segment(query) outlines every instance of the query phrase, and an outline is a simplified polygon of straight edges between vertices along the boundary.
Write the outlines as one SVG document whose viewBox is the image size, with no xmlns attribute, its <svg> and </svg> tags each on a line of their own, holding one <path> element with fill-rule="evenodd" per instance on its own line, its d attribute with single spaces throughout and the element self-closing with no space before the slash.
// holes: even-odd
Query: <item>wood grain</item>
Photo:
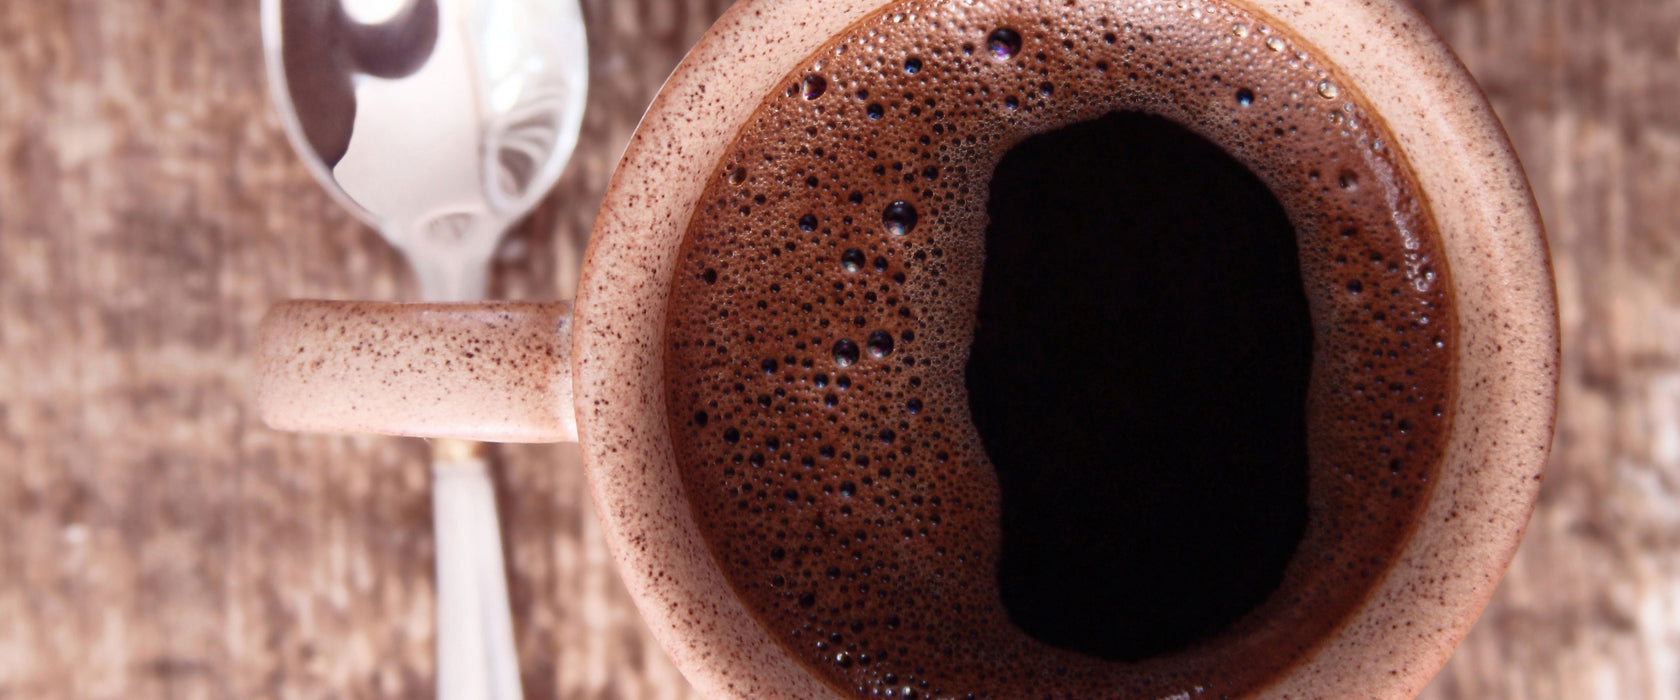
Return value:
<svg viewBox="0 0 1680 700">
<path fill-rule="evenodd" d="M 0 698 L 429 697 L 432 685 L 432 555 L 425 445 L 411 440 L 280 435 L 260 427 L 250 407 L 250 343 L 263 310 L 286 297 L 393 299 L 417 295 L 400 258 L 326 198 L 293 156 L 266 101 L 254 4 L 246 0 L 0 2 Z M 1418 0 L 1488 91 L 1532 177 L 1554 248 L 1565 332 L 1563 410 L 1544 499 L 1511 573 L 1479 627 L 1424 696 L 1432 700 L 1680 698 L 1680 3 L 1666 0 Z M 588 503 L 574 448 L 520 447 L 499 450 L 497 471 L 524 683 L 530 698 L 687 698 L 693 695 L 648 636 L 618 582 Z M 594 77 L 580 150 L 553 196 L 510 237 L 497 270 L 497 292 L 509 298 L 552 299 L 575 287 L 582 246 L 606 181 L 647 100 L 727 0 L 585 0 Z"/>
</svg>

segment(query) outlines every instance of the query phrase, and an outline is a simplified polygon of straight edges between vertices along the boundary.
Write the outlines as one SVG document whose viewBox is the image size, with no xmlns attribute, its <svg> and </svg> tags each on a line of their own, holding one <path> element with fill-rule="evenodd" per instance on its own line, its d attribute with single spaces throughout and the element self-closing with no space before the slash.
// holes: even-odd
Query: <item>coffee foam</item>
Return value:
<svg viewBox="0 0 1680 700">
<path fill-rule="evenodd" d="M 1046 1 L 969 5 L 905 2 L 873 15 L 819 51 L 762 103 L 714 174 L 684 242 L 668 313 L 666 369 L 669 418 L 688 496 L 722 570 L 774 639 L 837 688 L 902 697 L 1162 696 L 1180 692 L 1234 697 L 1264 684 L 1337 625 L 1385 570 L 1428 489 L 1452 406 L 1450 289 L 1428 214 L 1384 127 L 1323 60 L 1266 21 L 1221 4 L 1067 3 Z M 1026 136 L 1124 109 L 1148 112 L 1185 124 L 1250 166 L 1281 200 L 1296 228 L 1316 336 L 1309 416 L 1311 514 L 1305 538 L 1277 593 L 1230 629 L 1186 651 L 1136 663 L 1105 662 L 1040 644 L 1010 625 L 996 590 L 997 484 L 967 414 L 963 376 L 978 298 L 988 179 L 1003 153 Z"/>
</svg>

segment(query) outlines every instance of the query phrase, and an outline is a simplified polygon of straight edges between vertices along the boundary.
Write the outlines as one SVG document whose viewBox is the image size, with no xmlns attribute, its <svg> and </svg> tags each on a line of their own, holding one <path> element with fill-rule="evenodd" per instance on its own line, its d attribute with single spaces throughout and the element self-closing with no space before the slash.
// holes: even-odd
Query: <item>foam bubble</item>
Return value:
<svg viewBox="0 0 1680 700">
<path fill-rule="evenodd" d="M 986 44 L 988 52 L 995 58 L 1001 60 L 1010 60 L 1022 49 L 1022 39 L 1019 33 L 1012 29 L 1006 28 L 998 28 L 988 36 Z"/>
<path fill-rule="evenodd" d="M 802 94 L 804 99 L 808 101 L 813 101 L 818 99 L 824 95 L 827 89 L 827 80 L 821 76 L 813 74 L 806 76 L 802 82 Z"/>
<path fill-rule="evenodd" d="M 882 330 L 878 330 L 871 333 L 867 342 L 868 353 L 872 357 L 878 359 L 884 358 L 891 354 L 894 348 L 894 342 L 892 334 Z"/>
<path fill-rule="evenodd" d="M 849 339 L 842 338 L 834 343 L 833 350 L 833 358 L 836 365 L 843 368 L 856 364 L 860 357 L 859 349 L 856 343 Z"/>
<path fill-rule="evenodd" d="M 883 226 L 888 233 L 895 236 L 906 236 L 914 230 L 919 220 L 918 212 L 914 206 L 902 200 L 891 202 L 883 211 L 882 216 Z M 931 175 L 928 179 L 934 179 Z"/>
</svg>

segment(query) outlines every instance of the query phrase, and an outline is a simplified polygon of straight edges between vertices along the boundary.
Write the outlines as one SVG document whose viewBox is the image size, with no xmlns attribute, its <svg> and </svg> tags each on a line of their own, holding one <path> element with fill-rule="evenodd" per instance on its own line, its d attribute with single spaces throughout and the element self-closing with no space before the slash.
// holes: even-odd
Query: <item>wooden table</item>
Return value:
<svg viewBox="0 0 1680 700">
<path fill-rule="evenodd" d="M 413 298 L 416 290 L 395 253 L 323 195 L 292 154 L 267 103 L 254 2 L 247 0 L 17 0 L 0 3 L 0 698 L 430 696 L 432 684 L 432 549 L 425 445 L 415 440 L 280 435 L 262 428 L 251 413 L 249 356 L 254 326 L 269 303 L 286 297 Z M 1530 171 L 1554 245 L 1566 338 L 1561 422 L 1548 483 L 1530 533 L 1493 607 L 1426 698 L 1676 699 L 1680 689 L 1680 1 L 1665 0 L 1423 0 L 1419 3 L 1485 85 Z M 611 566 L 571 448 L 502 448 L 496 467 L 524 683 L 530 698 L 681 698 L 693 695 L 646 633 Z M 643 107 L 678 58 L 728 2 L 724 0 L 586 0 L 594 79 L 580 150 L 555 193 L 509 240 L 497 270 L 497 292 L 509 298 L 551 299 L 574 287 L 581 248 L 607 178 Z"/>
</svg>

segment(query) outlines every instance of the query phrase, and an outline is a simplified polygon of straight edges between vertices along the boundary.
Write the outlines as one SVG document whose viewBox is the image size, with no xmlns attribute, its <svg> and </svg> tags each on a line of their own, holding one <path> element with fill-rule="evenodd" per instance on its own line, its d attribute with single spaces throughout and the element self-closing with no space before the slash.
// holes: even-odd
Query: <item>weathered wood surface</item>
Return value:
<svg viewBox="0 0 1680 700">
<path fill-rule="evenodd" d="M 271 302 L 287 297 L 412 298 L 415 291 L 396 255 L 327 199 L 290 153 L 266 100 L 254 4 L 248 0 L 0 1 L 0 698 L 430 696 L 433 593 L 426 448 L 416 440 L 285 436 L 260 428 L 249 408 L 249 347 L 257 319 Z M 1527 540 L 1488 614 L 1425 698 L 1555 700 L 1680 697 L 1680 2 L 1665 0 L 1418 0 L 1488 90 L 1532 177 L 1554 245 L 1565 333 L 1563 407 L 1551 473 Z M 522 446 L 499 451 L 498 478 L 524 682 L 530 698 L 685 698 L 693 696 L 640 624 L 611 567 L 571 449 Z M 676 60 L 728 0 L 586 0 L 594 78 L 581 148 L 555 194 L 511 238 L 496 286 L 508 298 L 553 298 L 574 287 L 582 244 L 607 177 L 645 104 Z"/>
</svg>

